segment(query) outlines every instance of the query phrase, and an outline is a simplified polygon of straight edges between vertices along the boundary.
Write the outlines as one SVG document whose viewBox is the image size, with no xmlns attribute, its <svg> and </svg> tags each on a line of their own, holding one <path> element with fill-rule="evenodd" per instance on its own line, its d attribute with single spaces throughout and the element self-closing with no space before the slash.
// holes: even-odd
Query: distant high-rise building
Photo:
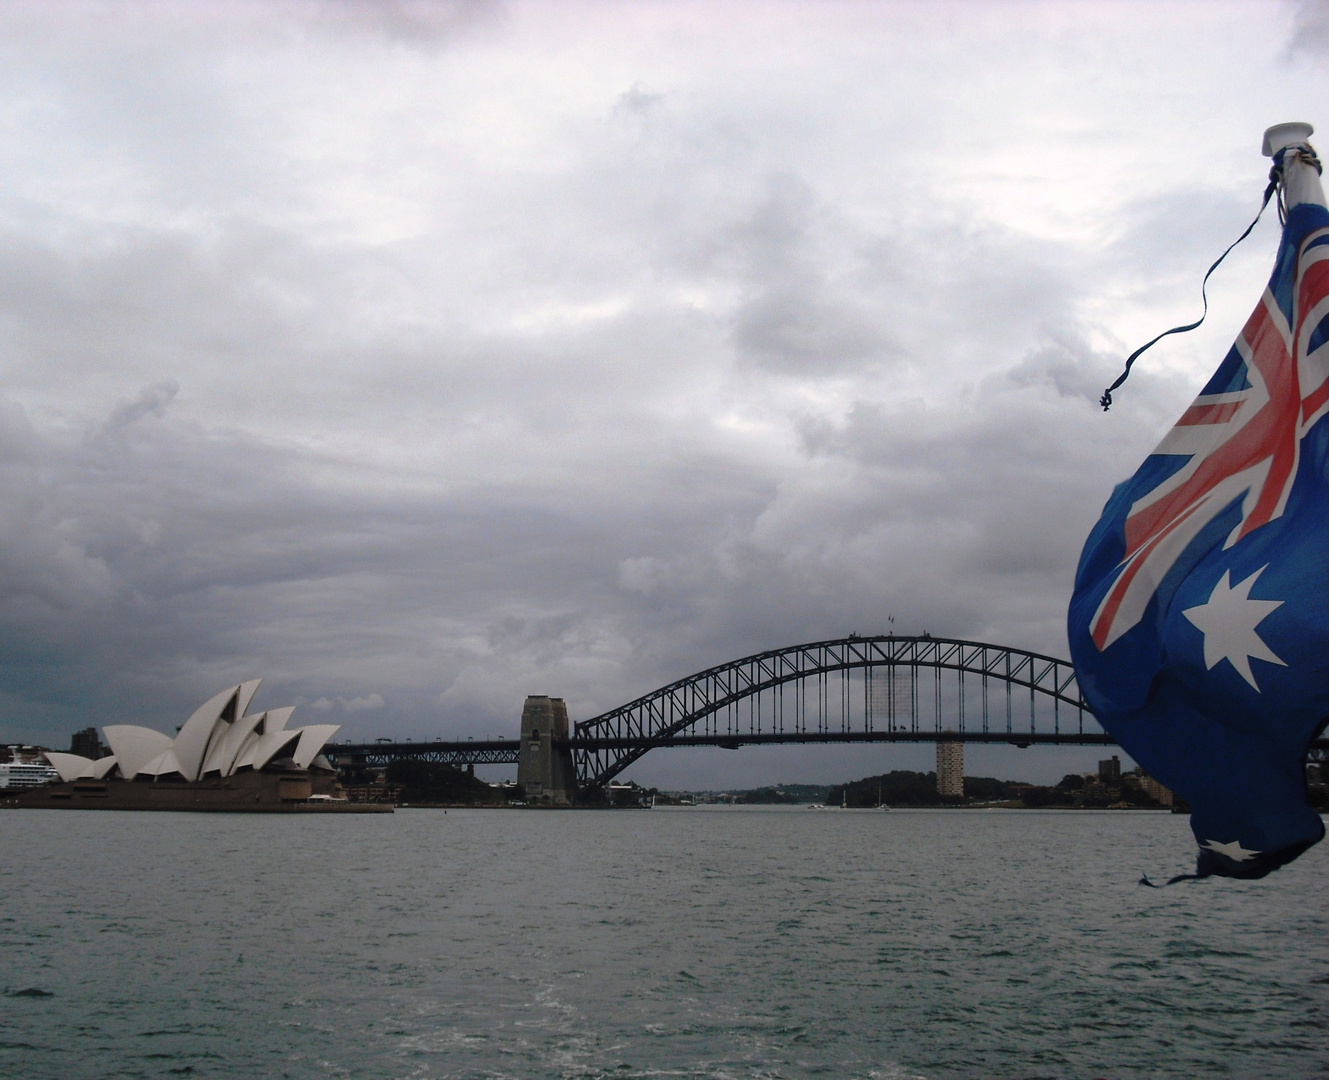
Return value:
<svg viewBox="0 0 1329 1080">
<path fill-rule="evenodd" d="M 91 759 L 95 761 L 106 755 L 95 726 L 73 733 L 69 752 Z"/>
<path fill-rule="evenodd" d="M 1119 785 L 1121 781 L 1121 770 L 1119 756 L 1114 755 L 1109 759 L 1099 761 L 1099 780 L 1106 785 Z"/>
<path fill-rule="evenodd" d="M 938 795 L 945 797 L 964 797 L 964 775 L 963 744 L 956 739 L 938 741 L 936 745 L 936 773 Z"/>
</svg>

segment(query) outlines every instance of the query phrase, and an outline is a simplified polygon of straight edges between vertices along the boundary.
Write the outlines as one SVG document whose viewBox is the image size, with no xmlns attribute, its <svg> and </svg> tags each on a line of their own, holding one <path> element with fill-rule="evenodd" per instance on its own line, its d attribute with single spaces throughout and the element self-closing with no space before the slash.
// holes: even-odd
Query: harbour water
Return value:
<svg viewBox="0 0 1329 1080">
<path fill-rule="evenodd" d="M 1137 885 L 1141 870 L 1162 876 L 1187 868 L 1191 843 L 1185 818 L 1166 814 L 697 808 L 632 812 L 410 811 L 368 818 L 22 812 L 0 813 L 0 1077 L 434 1078 L 757 1077 L 1308 1077 L 1329 1071 L 1329 845 L 1261 882 L 1203 881 L 1154 891 Z"/>
</svg>

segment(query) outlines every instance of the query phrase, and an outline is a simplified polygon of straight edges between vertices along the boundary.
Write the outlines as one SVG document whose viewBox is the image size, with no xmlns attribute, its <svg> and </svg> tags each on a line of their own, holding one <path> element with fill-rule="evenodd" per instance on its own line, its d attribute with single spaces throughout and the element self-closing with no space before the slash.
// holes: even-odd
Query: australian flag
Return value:
<svg viewBox="0 0 1329 1080">
<path fill-rule="evenodd" d="M 1305 202 L 1289 210 L 1271 281 L 1215 375 L 1133 477 L 1115 489 L 1082 552 L 1068 618 L 1071 652 L 1083 694 L 1095 715 L 1146 772 L 1182 796 L 1192 808 L 1191 824 L 1200 848 L 1197 873 L 1258 878 L 1295 858 L 1326 834 L 1319 815 L 1308 805 L 1304 761 L 1329 712 L 1329 209 Z"/>
</svg>

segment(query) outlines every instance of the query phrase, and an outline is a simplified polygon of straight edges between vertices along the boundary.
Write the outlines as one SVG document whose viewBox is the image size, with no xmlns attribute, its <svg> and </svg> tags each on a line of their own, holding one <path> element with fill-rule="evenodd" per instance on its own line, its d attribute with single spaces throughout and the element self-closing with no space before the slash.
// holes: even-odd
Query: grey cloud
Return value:
<svg viewBox="0 0 1329 1080">
<path fill-rule="evenodd" d="M 816 288 L 805 282 L 771 288 L 742 305 L 737 317 L 734 336 L 740 354 L 756 358 L 761 365 L 776 370 L 837 373 L 847 366 L 853 366 L 889 355 L 889 341 L 849 307 L 838 308 L 807 294 Z"/>
<path fill-rule="evenodd" d="M 492 0 L 317 0 L 305 10 L 317 13 L 318 21 L 342 31 L 380 35 L 390 42 L 414 45 L 435 45 L 495 19 L 505 6 Z M 294 13 L 301 14 L 303 5 L 293 5 Z"/>
<path fill-rule="evenodd" d="M 450 711 L 509 721 L 530 683 L 562 674 L 581 698 L 622 659 L 633 629 L 620 629 L 610 571 L 616 546 L 612 521 L 578 508 L 577 520 L 517 502 L 390 499 L 352 491 L 322 493 L 301 479 L 301 461 L 250 442 L 220 443 L 169 427 L 134 430 L 135 443 L 110 462 L 75 448 L 64 455 L 47 516 L 26 515 L 34 543 L 7 545 L 10 581 L 0 617 L 8 638 L 55 650 L 40 678 L 29 667 L 23 715 L 41 715 L 78 685 L 83 706 L 108 717 L 133 715 L 144 700 L 182 706 L 215 682 L 266 672 L 279 693 L 315 701 L 336 694 L 349 714 L 382 702 L 353 689 L 387 679 L 400 689 L 396 717 L 436 731 L 443 718 L 428 702 L 472 667 L 487 681 Z M 149 513 L 163 524 L 151 550 L 142 542 L 135 524 Z"/>
<path fill-rule="evenodd" d="M 1051 341 L 1033 351 L 1001 377 L 1009 379 L 1015 386 L 1033 386 L 1043 382 L 1051 385 L 1062 397 L 1081 398 L 1096 406 L 1108 382 L 1105 374 L 1121 363 L 1120 358 L 1093 349 L 1085 342 L 1072 333 L 1050 334 Z"/>
<path fill-rule="evenodd" d="M 948 340 L 970 349 L 994 348 L 999 373 L 944 406 L 897 396 L 861 399 L 842 417 L 813 412 L 798 419 L 806 438 L 797 457 L 755 456 L 705 414 L 656 409 L 704 372 L 725 372 L 726 326 L 651 299 L 609 317 L 544 326 L 539 337 L 445 326 L 422 334 L 356 322 L 357 282 L 396 279 L 382 252 L 347 248 L 330 270 L 296 236 L 244 230 L 211 241 L 113 245 L 101 262 L 12 244 L 40 274 L 11 286 L 7 301 L 32 371 L 50 354 L 95 371 L 99 356 L 128 356 L 150 326 L 154 364 L 176 351 L 191 357 L 190 400 L 239 398 L 226 412 L 258 431 L 218 423 L 159 386 L 114 409 L 120 437 L 109 446 L 28 433 L 42 463 L 14 473 L 10 499 L 37 499 L 11 580 L 25 583 L 30 599 L 0 606 L 0 628 L 13 645 L 11 722 L 23 731 L 62 730 L 86 714 L 132 720 L 147 702 L 159 726 L 225 681 L 265 674 L 279 699 L 334 704 L 350 735 L 508 732 L 528 691 L 563 694 L 581 718 L 695 669 L 773 644 L 883 628 L 889 611 L 901 629 L 994 638 L 1061 652 L 1061 609 L 1078 543 L 1111 483 L 1130 468 L 1120 456 L 1065 453 L 1087 419 L 1081 369 L 1095 362 L 1072 329 L 1016 364 L 1000 365 L 1001 342 L 969 340 L 987 317 L 969 307 Z M 806 291 L 824 307 L 894 288 L 890 309 L 937 327 L 927 299 L 946 284 L 941 260 L 918 259 L 918 239 L 822 228 L 811 196 L 795 186 L 754 206 L 736 256 L 709 264 L 746 289 L 756 279 Z M 377 437 L 365 420 L 385 407 L 409 437 L 440 427 L 450 438 L 420 458 L 408 484 L 391 467 L 360 459 L 348 441 Z M 982 244 L 1008 266 L 1026 266 L 1031 325 L 1069 289 L 1039 291 L 1039 252 L 989 232 Z M 704 408 L 763 407 L 767 363 L 736 369 L 725 397 Z M 855 277 L 813 274 L 827 254 L 864 253 Z M 819 369 L 785 343 L 785 374 L 820 378 Z M 914 255 L 921 275 L 896 275 L 885 250 Z M 275 400 L 267 392 L 267 356 L 283 366 Z M 379 686 L 384 708 L 348 709 Z M 52 328 L 38 314 L 55 302 L 65 318 Z M 1021 532 L 1031 513 L 1060 525 Z M 824 338 L 844 332 L 842 319 L 824 316 Z M 102 336 L 80 355 L 80 326 Z M 982 268 L 960 269 L 981 293 Z M 289 421 L 302 438 L 273 439 Z"/>
<path fill-rule="evenodd" d="M 128 426 L 149 415 L 162 418 L 179 393 L 179 384 L 172 380 L 166 380 L 153 386 L 144 388 L 136 398 L 117 407 L 111 415 L 107 423 L 108 431 Z"/>
<path fill-rule="evenodd" d="M 648 114 L 662 106 L 664 100 L 664 94 L 648 91 L 639 83 L 634 83 L 628 90 L 619 95 L 614 107 L 616 112 L 639 115 Z"/>
<path fill-rule="evenodd" d="M 0 234 L 0 304 L 12 386 L 42 383 L 55 364 L 75 382 L 63 390 L 69 402 L 118 380 L 127 372 L 148 373 L 194 361 L 204 349 L 209 355 L 251 356 L 300 330 L 292 323 L 292 296 L 281 289 L 281 278 L 295 278 L 295 246 L 277 247 L 272 236 L 244 230 L 211 248 L 196 237 L 171 232 L 154 236 L 137 228 L 89 230 L 76 229 L 55 243 L 41 243 L 12 229 Z M 174 398 L 164 381 L 153 391 L 161 408 Z"/>
<path fill-rule="evenodd" d="M 1209 267 L 1255 218 L 1266 183 L 1265 162 L 1252 159 L 1248 183 L 1236 190 L 1217 190 L 1201 187 L 1181 193 L 1170 193 L 1132 202 L 1123 208 L 1117 220 L 1117 231 L 1103 257 L 1118 271 L 1129 268 L 1140 274 L 1141 287 L 1157 292 L 1165 290 L 1193 303 L 1197 319 L 1201 311 L 1200 283 Z M 1273 264 L 1268 249 L 1276 245 L 1279 227 L 1276 213 L 1270 207 L 1254 233 L 1230 255 L 1216 275 L 1232 275 L 1235 264 L 1254 258 L 1266 266 Z"/>
<path fill-rule="evenodd" d="M 1329 4 L 1321 0 L 1301 0 L 1295 7 L 1295 17 L 1287 51 L 1292 54 L 1305 53 L 1313 55 L 1329 53 Z"/>
<path fill-rule="evenodd" d="M 1196 287 L 1214 238 L 1245 213 L 1242 193 L 1199 191 L 1181 177 L 1173 194 L 1132 200 L 1096 243 L 929 191 L 917 177 L 937 162 L 906 141 L 950 123 L 964 140 L 964 115 L 917 114 L 913 90 L 924 83 L 972 99 L 948 44 L 945 70 L 914 63 L 885 22 L 850 57 L 830 22 L 797 71 L 756 52 L 739 19 L 717 16 L 716 43 L 609 49 L 624 24 L 591 9 L 335 4 L 218 15 L 205 27 L 183 9 L 146 50 L 121 23 L 52 29 L 34 14 L 0 75 L 5 100 L 43 102 L 36 119 L 16 108 L 0 216 L 0 507 L 0 721 L 6 737 L 60 741 L 89 722 L 174 723 L 222 684 L 263 674 L 261 706 L 295 702 L 358 735 L 513 734 L 525 693 L 563 694 L 580 719 L 716 662 L 785 643 L 894 626 L 1064 651 L 1063 611 L 1080 545 L 1114 482 L 1129 474 L 1194 391 L 1158 364 L 1139 371 L 1110 415 L 1093 404 L 1119 364 L 1109 345 L 1123 313 Z M 1094 125 L 1030 78 L 1023 97 L 946 167 L 1011 171 L 996 147 L 1051 106 L 1060 123 Z M 1055 185 L 1037 166 L 1021 196 Z"/>
<path fill-rule="evenodd" d="M 25 412 L 16 402 L 0 396 L 0 466 L 31 462 L 41 451 L 38 437 Z"/>
<path fill-rule="evenodd" d="M 349 698 L 338 699 L 344 712 L 351 713 L 372 710 L 382 710 L 385 706 L 385 701 L 378 692 Z"/>
<path fill-rule="evenodd" d="M 768 194 L 754 209 L 750 218 L 728 231 L 723 247 L 725 260 L 736 260 L 744 293 L 734 314 L 733 340 L 740 356 L 771 370 L 812 374 L 831 373 L 888 357 L 896 350 L 870 300 L 844 278 L 843 262 L 862 258 L 851 246 L 857 238 L 845 238 L 815 219 L 825 216 L 808 187 L 791 176 L 772 177 Z M 830 250 L 817 250 L 830 241 Z"/>
</svg>

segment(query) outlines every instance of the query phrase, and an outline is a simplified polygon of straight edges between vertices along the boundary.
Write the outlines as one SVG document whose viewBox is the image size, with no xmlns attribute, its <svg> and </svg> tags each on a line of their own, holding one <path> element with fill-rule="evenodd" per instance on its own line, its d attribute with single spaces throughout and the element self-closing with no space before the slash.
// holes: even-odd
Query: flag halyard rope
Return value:
<svg viewBox="0 0 1329 1080">
<path fill-rule="evenodd" d="M 1322 166 L 1314 151 L 1307 147 L 1287 147 L 1275 156 L 1260 208 L 1255 217 L 1242 233 L 1218 258 L 1209 268 L 1204 276 L 1201 289 L 1203 306 L 1202 315 L 1194 322 L 1174 327 L 1161 333 L 1134 351 L 1126 360 L 1123 371 L 1112 385 L 1105 390 L 1098 403 L 1106 413 L 1113 403 L 1112 393 L 1126 381 L 1136 360 L 1146 351 L 1165 337 L 1194 330 L 1204 322 L 1208 312 L 1207 283 L 1210 277 L 1231 251 L 1251 233 L 1276 192 L 1280 223 L 1286 223 L 1286 210 L 1282 193 L 1286 155 L 1290 152 L 1299 160 L 1322 172 Z"/>
</svg>

